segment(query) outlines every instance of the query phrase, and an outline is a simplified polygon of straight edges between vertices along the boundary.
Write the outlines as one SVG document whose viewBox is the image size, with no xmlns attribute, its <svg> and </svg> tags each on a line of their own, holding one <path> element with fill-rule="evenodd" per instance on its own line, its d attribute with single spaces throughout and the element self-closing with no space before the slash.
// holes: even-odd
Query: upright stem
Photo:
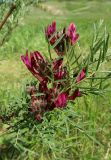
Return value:
<svg viewBox="0 0 111 160">
<path fill-rule="evenodd" d="M 10 8 L 9 10 L 5 16 L 3 20 L 0 24 L 0 31 L 4 25 L 5 24 L 7 20 L 10 16 L 12 13 L 15 8 L 16 10 L 16 5 L 13 3 Z"/>
<path fill-rule="evenodd" d="M 50 43 L 48 41 L 48 50 L 50 58 L 51 61 L 52 59 L 50 48 Z"/>
</svg>

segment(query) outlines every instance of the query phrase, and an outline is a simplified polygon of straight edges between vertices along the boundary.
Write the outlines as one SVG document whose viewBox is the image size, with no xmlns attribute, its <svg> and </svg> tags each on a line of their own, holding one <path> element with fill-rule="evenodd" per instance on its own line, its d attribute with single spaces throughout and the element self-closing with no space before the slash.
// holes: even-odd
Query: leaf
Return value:
<svg viewBox="0 0 111 160">
<path fill-rule="evenodd" d="M 73 59 L 73 57 L 74 51 L 73 53 L 74 48 L 72 46 L 71 49 L 69 53 L 69 60 L 68 58 L 69 62 Z"/>
<path fill-rule="evenodd" d="M 110 73 L 104 77 L 87 77 L 87 79 L 106 79 L 111 78 L 111 73 Z"/>
<path fill-rule="evenodd" d="M 52 47 L 55 48 L 63 38 L 65 34 L 63 34 L 54 44 Z"/>
<path fill-rule="evenodd" d="M 90 45 L 90 50 L 91 54 L 90 61 L 93 62 L 94 57 L 93 50 L 93 49 Z"/>
<path fill-rule="evenodd" d="M 102 145 L 99 141 L 87 133 L 84 129 L 77 125 L 74 126 L 78 129 L 78 130 L 84 134 L 91 140 L 95 143 L 99 145 Z"/>
<path fill-rule="evenodd" d="M 75 58 L 74 60 L 71 64 L 72 67 L 76 62 L 79 66 L 78 60 L 80 59 L 81 55 L 80 55 L 76 57 Z"/>
<path fill-rule="evenodd" d="M 90 55 L 88 55 L 86 59 L 86 65 L 85 63 L 86 69 L 86 77 L 88 74 L 88 70 L 90 62 Z"/>
<path fill-rule="evenodd" d="M 105 85 L 104 84 L 103 89 L 105 89 L 107 88 L 111 85 L 109 83 Z"/>
<path fill-rule="evenodd" d="M 78 68 L 81 69 L 81 63 L 80 65 L 79 60 L 81 56 L 81 54 L 78 56 L 77 57 L 74 51 L 74 47 L 73 49 L 73 52 L 74 60 L 71 64 L 71 66 L 75 64 L 73 63 L 76 63 Z M 72 59 L 73 59 L 73 58 L 72 57 Z"/>
<path fill-rule="evenodd" d="M 96 67 L 96 71 L 97 71 L 101 62 L 102 52 L 101 48 L 100 51 L 98 62 Z"/>
<path fill-rule="evenodd" d="M 102 89 L 102 85 L 103 81 L 101 78 L 100 82 L 99 89 Z"/>
<path fill-rule="evenodd" d="M 102 36 L 94 46 L 92 52 L 93 50 L 93 54 L 95 54 L 99 49 L 103 43 L 103 38 Z"/>
<path fill-rule="evenodd" d="M 37 96 L 37 97 L 45 95 L 44 93 L 37 93 L 33 95 L 36 96 Z"/>
<path fill-rule="evenodd" d="M 49 41 L 53 39 L 52 38 L 57 34 L 57 31 L 53 33 L 49 39 Z"/>
<path fill-rule="evenodd" d="M 104 39 L 103 51 L 102 60 L 103 61 L 104 61 L 108 48 L 109 36 L 109 32 L 105 41 Z"/>
</svg>

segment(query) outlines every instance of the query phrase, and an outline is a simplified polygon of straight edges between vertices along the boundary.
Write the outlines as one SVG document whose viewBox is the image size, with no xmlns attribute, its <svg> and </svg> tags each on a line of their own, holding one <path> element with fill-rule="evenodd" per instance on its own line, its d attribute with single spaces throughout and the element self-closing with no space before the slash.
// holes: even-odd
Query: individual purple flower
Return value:
<svg viewBox="0 0 111 160">
<path fill-rule="evenodd" d="M 57 98 L 57 101 L 56 99 L 54 103 L 56 108 L 62 108 L 66 106 L 67 104 L 67 97 L 68 97 L 66 93 L 60 93 Z"/>
<path fill-rule="evenodd" d="M 45 76 L 43 75 L 48 73 L 46 72 L 45 68 L 46 70 L 46 64 L 47 66 L 46 62 L 40 53 L 41 52 L 36 51 L 32 53 L 31 52 L 29 57 L 28 52 L 27 50 L 25 57 L 23 54 L 21 57 L 22 60 L 29 70 L 39 81 L 43 81 Z"/>
<path fill-rule="evenodd" d="M 63 58 L 61 58 L 53 60 L 53 71 L 60 69 L 63 63 Z"/>
<path fill-rule="evenodd" d="M 36 114 L 35 117 L 36 120 L 40 122 L 42 122 L 42 118 L 40 114 Z"/>
<path fill-rule="evenodd" d="M 74 93 L 70 96 L 68 98 L 69 100 L 73 100 L 73 102 L 76 98 L 81 96 L 82 95 L 79 89 L 76 89 Z"/>
<path fill-rule="evenodd" d="M 71 23 L 68 28 L 67 34 L 70 40 L 71 40 L 71 44 L 74 45 L 78 39 L 79 38 L 79 34 L 76 33 L 76 27 L 74 23 Z"/>
<path fill-rule="evenodd" d="M 86 70 L 87 69 L 83 68 L 79 75 L 78 77 L 77 75 L 76 82 L 78 83 L 86 77 Z"/>
<path fill-rule="evenodd" d="M 49 41 L 52 46 L 55 42 L 56 36 L 55 38 L 54 34 L 56 31 L 56 22 L 54 22 L 56 21 L 52 22 L 52 24 L 48 25 L 46 29 L 45 30 L 45 35 L 47 39 L 50 39 L 51 38 L 51 40 Z M 52 38 L 50 37 L 52 36 Z"/>
<path fill-rule="evenodd" d="M 60 68 L 62 69 L 58 69 L 60 70 L 55 73 L 54 74 L 54 79 L 56 80 L 60 80 L 64 78 L 66 78 L 67 74 L 67 72 L 65 68 Z"/>
<path fill-rule="evenodd" d="M 66 107 L 68 101 L 73 100 L 73 102 L 76 98 L 81 96 L 81 93 L 79 89 L 75 90 L 75 91 L 70 97 L 69 95 L 69 91 L 58 94 L 57 100 L 54 102 L 56 108 L 62 108 Z"/>
<path fill-rule="evenodd" d="M 49 83 L 45 80 L 44 80 L 40 82 L 39 85 L 39 92 L 41 92 L 42 93 L 47 91 L 48 89 L 47 83 Z"/>
<path fill-rule="evenodd" d="M 52 61 L 52 68 L 54 80 L 59 80 L 65 78 L 66 78 L 67 72 L 65 67 L 63 67 L 63 58 L 58 58 L 60 59 L 56 59 Z"/>
<path fill-rule="evenodd" d="M 56 22 L 54 21 L 55 22 L 51 22 L 53 23 L 49 25 L 45 30 L 45 32 L 48 38 L 49 38 L 53 35 L 51 34 L 55 34 L 53 33 L 56 32 Z"/>
</svg>

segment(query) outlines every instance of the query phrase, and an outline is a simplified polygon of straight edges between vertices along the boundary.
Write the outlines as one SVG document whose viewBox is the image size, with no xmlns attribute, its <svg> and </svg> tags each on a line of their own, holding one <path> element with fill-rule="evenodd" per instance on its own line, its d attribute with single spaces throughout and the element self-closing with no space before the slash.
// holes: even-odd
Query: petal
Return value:
<svg viewBox="0 0 111 160">
<path fill-rule="evenodd" d="M 67 34 L 70 35 L 71 31 L 72 33 L 76 32 L 76 27 L 74 23 L 70 23 L 69 27 L 68 25 L 68 30 Z"/>
<path fill-rule="evenodd" d="M 63 62 L 63 58 L 60 58 L 60 59 L 53 61 L 53 70 L 58 70 L 61 66 Z"/>
<path fill-rule="evenodd" d="M 52 22 L 52 24 L 48 25 L 46 29 L 45 30 L 45 34 L 47 38 L 50 38 L 54 33 L 55 31 L 56 33 L 56 22 L 54 22 L 56 21 Z"/>
<path fill-rule="evenodd" d="M 57 108 L 59 107 L 62 108 L 66 106 L 67 102 L 67 94 L 66 93 L 62 93 L 58 95 L 57 99 L 54 103 Z"/>
<path fill-rule="evenodd" d="M 76 34 L 76 27 L 74 23 L 71 23 L 68 28 L 67 35 L 71 41 L 72 45 L 74 45 L 78 39 L 79 38 L 79 34 Z"/>
<path fill-rule="evenodd" d="M 74 94 L 68 97 L 69 100 L 75 100 L 76 97 L 80 97 L 81 95 L 81 93 L 79 89 L 78 89 L 76 90 L 75 90 Z"/>
<path fill-rule="evenodd" d="M 44 59 L 41 53 L 37 51 L 36 52 L 35 50 L 34 55 L 37 61 L 38 60 L 43 60 L 44 62 Z"/>
<path fill-rule="evenodd" d="M 44 92 L 48 91 L 47 83 L 48 82 L 44 80 L 40 82 L 39 85 L 39 90 L 40 92 Z"/>
<path fill-rule="evenodd" d="M 21 59 L 28 68 L 31 68 L 31 64 L 28 56 L 28 52 L 27 51 L 25 56 L 23 55 L 22 54 Z"/>
<path fill-rule="evenodd" d="M 60 70 L 54 74 L 54 79 L 57 80 L 63 79 L 67 74 L 66 70 L 64 69 L 62 69 Z"/>
<path fill-rule="evenodd" d="M 86 77 L 86 70 L 87 69 L 83 68 L 76 80 L 77 84 L 78 83 Z"/>
<path fill-rule="evenodd" d="M 52 24 L 52 32 L 55 32 L 56 30 L 56 21 L 53 21 Z"/>
<path fill-rule="evenodd" d="M 78 39 L 79 38 L 79 34 L 75 34 L 77 35 L 74 35 L 71 42 L 72 42 L 72 45 L 74 45 Z"/>
</svg>

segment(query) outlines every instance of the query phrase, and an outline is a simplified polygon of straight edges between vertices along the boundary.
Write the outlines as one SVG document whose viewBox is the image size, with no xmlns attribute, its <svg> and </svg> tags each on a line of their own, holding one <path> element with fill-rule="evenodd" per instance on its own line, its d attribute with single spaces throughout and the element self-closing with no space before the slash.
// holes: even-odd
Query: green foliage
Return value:
<svg viewBox="0 0 111 160">
<path fill-rule="evenodd" d="M 110 131 L 106 130 L 110 123 L 110 117 L 108 117 L 109 122 L 105 121 L 104 122 L 103 126 L 99 127 L 101 118 L 106 118 L 101 115 L 101 107 L 94 109 L 94 104 L 91 108 L 89 103 L 93 100 L 91 97 L 85 98 L 85 103 L 86 108 L 82 107 L 79 107 L 77 103 L 75 104 L 69 104 L 68 107 L 63 110 L 55 109 L 54 111 L 45 114 L 43 124 L 36 122 L 31 115 L 28 116 L 26 96 L 22 95 L 21 100 L 16 101 L 16 105 L 12 105 L 13 108 L 17 108 L 19 111 L 17 116 L 12 118 L 10 125 L 8 120 L 8 125 L 4 126 L 4 132 L 0 134 L 1 140 L 0 144 L 2 148 L 1 153 L 1 159 L 7 158 L 8 160 L 13 159 L 22 159 L 24 158 L 33 160 L 34 159 L 54 159 L 56 160 L 60 158 L 64 160 L 76 158 L 76 159 L 83 158 L 91 159 L 93 158 L 98 159 L 105 155 L 106 150 L 103 148 L 106 147 L 107 149 L 107 144 L 104 136 L 102 135 L 110 136 Z M 82 105 L 84 104 L 81 98 L 80 100 Z M 92 153 L 92 145 L 94 150 Z M 83 148 L 83 145 L 87 147 Z"/>
</svg>

